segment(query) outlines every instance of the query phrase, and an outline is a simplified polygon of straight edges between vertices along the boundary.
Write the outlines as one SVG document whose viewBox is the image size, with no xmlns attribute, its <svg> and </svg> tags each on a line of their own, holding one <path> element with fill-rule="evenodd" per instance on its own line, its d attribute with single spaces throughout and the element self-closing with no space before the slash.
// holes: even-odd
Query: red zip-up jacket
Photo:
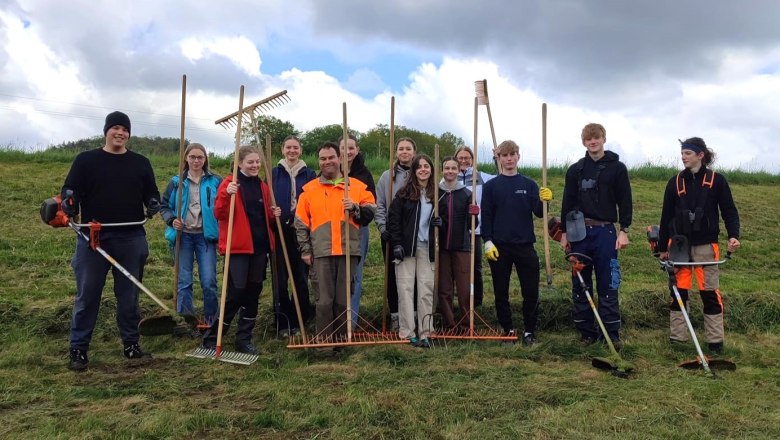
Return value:
<svg viewBox="0 0 780 440">
<path fill-rule="evenodd" d="M 236 198 L 234 212 L 231 254 L 253 254 L 254 252 L 251 230 L 240 191 L 235 194 Z M 219 230 L 218 253 L 223 256 L 226 252 L 227 234 L 229 219 L 230 197 L 226 190 L 227 185 L 231 182 L 233 176 L 229 175 L 223 180 L 218 189 L 214 210 L 214 214 L 219 224 Z M 275 241 L 271 226 L 275 218 L 271 209 L 271 198 L 268 185 L 261 180 L 261 190 L 266 212 L 266 225 L 271 251 L 275 250 Z"/>
</svg>

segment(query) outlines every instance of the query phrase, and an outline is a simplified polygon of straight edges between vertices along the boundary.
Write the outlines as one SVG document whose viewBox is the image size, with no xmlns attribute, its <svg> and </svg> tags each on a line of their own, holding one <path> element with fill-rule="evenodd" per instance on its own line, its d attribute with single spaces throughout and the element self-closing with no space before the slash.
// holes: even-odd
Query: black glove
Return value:
<svg viewBox="0 0 780 440">
<path fill-rule="evenodd" d="M 393 248 L 393 256 L 394 260 L 401 261 L 403 261 L 404 257 L 404 250 L 402 246 L 400 245 L 395 245 Z"/>
<path fill-rule="evenodd" d="M 155 198 L 150 198 L 147 203 L 146 213 L 146 217 L 150 219 L 154 217 L 161 209 L 161 204 L 159 200 Z"/>
<path fill-rule="evenodd" d="M 442 218 L 440 217 L 432 217 L 431 222 L 430 220 L 430 225 L 436 227 L 441 227 L 443 223 Z"/>
<path fill-rule="evenodd" d="M 62 210 L 67 216 L 72 218 L 78 215 L 79 210 L 79 206 L 75 199 L 74 194 L 72 190 L 66 190 L 65 196 L 62 200 L 61 206 Z"/>
<path fill-rule="evenodd" d="M 387 229 L 383 232 L 381 232 L 381 238 L 384 242 L 389 243 L 391 240 L 391 233 Z"/>
</svg>

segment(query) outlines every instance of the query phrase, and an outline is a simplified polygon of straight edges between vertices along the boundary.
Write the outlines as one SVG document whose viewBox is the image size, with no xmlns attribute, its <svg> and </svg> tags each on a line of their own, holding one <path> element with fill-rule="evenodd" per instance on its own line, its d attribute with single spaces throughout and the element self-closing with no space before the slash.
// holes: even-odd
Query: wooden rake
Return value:
<svg viewBox="0 0 780 440">
<path fill-rule="evenodd" d="M 258 114 L 264 114 L 291 101 L 287 94 L 287 90 L 283 90 L 275 94 L 271 95 L 245 107 L 241 110 L 232 113 L 215 121 L 215 124 L 220 125 L 227 129 L 235 127 L 240 119 L 247 123 L 254 125 L 254 120 Z"/>
<path fill-rule="evenodd" d="M 493 145 L 494 152 L 497 147 L 497 139 L 495 133 L 488 93 L 487 79 L 475 81 L 475 93 L 478 106 L 484 105 L 486 107 Z M 478 158 L 476 154 L 476 135 L 474 148 L 475 150 L 475 156 L 473 166 L 474 173 L 476 174 Z M 499 162 L 494 160 L 499 173 L 501 172 L 501 166 Z M 477 116 L 475 112 L 475 125 Z"/>
</svg>

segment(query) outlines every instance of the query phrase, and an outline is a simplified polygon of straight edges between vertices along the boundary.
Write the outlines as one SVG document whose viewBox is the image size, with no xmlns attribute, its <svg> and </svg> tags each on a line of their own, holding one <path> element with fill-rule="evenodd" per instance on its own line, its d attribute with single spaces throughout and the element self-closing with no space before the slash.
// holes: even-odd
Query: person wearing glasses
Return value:
<svg viewBox="0 0 780 440">
<path fill-rule="evenodd" d="M 203 322 L 210 326 L 217 317 L 218 309 L 216 264 L 217 266 L 216 249 L 219 234 L 218 225 L 213 210 L 218 188 L 222 180 L 221 177 L 211 172 L 208 166 L 208 157 L 205 147 L 198 143 L 192 143 L 186 148 L 181 195 L 181 210 L 178 214 L 179 176 L 173 176 L 163 194 L 161 215 L 167 226 L 165 236 L 171 247 L 175 246 L 177 233 L 180 233 L 179 260 L 179 273 L 177 289 L 177 313 L 184 315 L 196 315 L 193 300 L 193 269 L 197 259 L 200 284 L 203 294 Z"/>
</svg>

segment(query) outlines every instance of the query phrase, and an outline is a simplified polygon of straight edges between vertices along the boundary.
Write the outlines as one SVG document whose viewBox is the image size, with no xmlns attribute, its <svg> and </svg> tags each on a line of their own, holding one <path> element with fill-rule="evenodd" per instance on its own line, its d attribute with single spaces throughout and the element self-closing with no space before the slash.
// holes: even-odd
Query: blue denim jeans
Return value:
<svg viewBox="0 0 780 440">
<path fill-rule="evenodd" d="M 85 239 L 77 237 L 76 251 L 71 263 L 76 279 L 76 294 L 70 329 L 70 348 L 85 350 L 89 348 L 97 318 L 108 271 L 111 270 L 114 283 L 114 292 L 117 303 L 117 323 L 120 336 L 124 344 L 138 343 L 139 338 L 138 325 L 140 321 L 140 315 L 138 303 L 138 288 L 106 259 L 96 251 L 91 249 Z M 142 280 L 144 264 L 148 255 L 148 246 L 145 234 L 141 231 L 128 233 L 101 233 L 101 248 L 112 257 L 132 275 L 138 280 Z"/>
<path fill-rule="evenodd" d="M 178 296 L 177 313 L 195 315 L 195 310 L 193 299 L 193 275 L 194 261 L 197 259 L 200 284 L 203 292 L 203 320 L 208 324 L 213 323 L 218 313 L 218 306 L 216 268 L 217 263 L 216 252 L 216 243 L 207 241 L 202 233 L 196 234 L 183 232 L 181 235 L 179 261 Z"/>
<path fill-rule="evenodd" d="M 351 298 L 351 305 L 353 326 L 357 324 L 359 311 L 360 301 L 362 295 L 363 277 L 363 269 L 367 255 L 369 240 L 369 230 L 368 226 L 361 226 L 360 231 L 360 259 L 355 270 L 355 274 L 353 292 Z"/>
</svg>

